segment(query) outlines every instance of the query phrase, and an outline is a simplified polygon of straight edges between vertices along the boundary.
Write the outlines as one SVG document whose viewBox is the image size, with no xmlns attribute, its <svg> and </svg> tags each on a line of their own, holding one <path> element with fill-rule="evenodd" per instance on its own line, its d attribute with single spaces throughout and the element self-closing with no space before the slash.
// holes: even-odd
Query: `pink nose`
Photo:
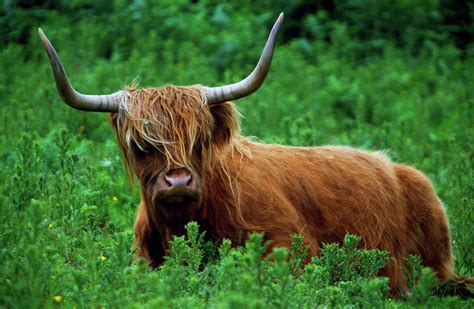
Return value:
<svg viewBox="0 0 474 309">
<path fill-rule="evenodd" d="M 185 171 L 175 172 L 171 171 L 171 172 L 164 176 L 165 183 L 169 188 L 176 187 L 187 187 L 191 186 L 192 181 L 192 177 L 190 173 Z"/>
</svg>

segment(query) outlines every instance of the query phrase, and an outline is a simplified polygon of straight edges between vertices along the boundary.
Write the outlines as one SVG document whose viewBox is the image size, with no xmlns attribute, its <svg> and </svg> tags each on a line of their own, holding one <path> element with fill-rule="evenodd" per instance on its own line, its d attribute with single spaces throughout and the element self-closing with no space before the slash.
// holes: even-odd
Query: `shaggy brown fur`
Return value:
<svg viewBox="0 0 474 309">
<path fill-rule="evenodd" d="M 344 147 L 329 146 L 307 148 L 265 144 L 254 142 L 240 135 L 238 113 L 231 102 L 208 106 L 201 86 L 187 87 L 166 86 L 152 89 L 128 89 L 130 95 L 120 114 L 110 114 L 128 169 L 140 179 L 142 200 L 135 225 L 136 243 L 140 255 L 145 256 L 153 267 L 159 265 L 168 248 L 168 242 L 173 234 L 182 234 L 185 222 L 196 220 L 213 240 L 230 239 L 235 243 L 242 242 L 249 231 L 262 231 L 274 246 L 290 246 L 290 235 L 299 232 L 310 246 L 310 255 L 318 255 L 321 242 L 341 242 L 347 232 L 361 236 L 364 248 L 377 248 L 387 250 L 396 260 L 388 265 L 385 272 L 394 291 L 407 287 L 401 272 L 402 258 L 410 254 L 420 255 L 425 265 L 433 268 L 441 280 L 454 280 L 453 262 L 447 216 L 442 204 L 436 195 L 429 180 L 423 174 L 411 167 L 392 163 L 385 155 Z M 198 181 L 199 200 L 180 209 L 164 210 L 155 201 L 157 186 L 151 179 L 159 177 L 162 173 L 177 168 L 185 168 L 193 172 Z"/>
</svg>

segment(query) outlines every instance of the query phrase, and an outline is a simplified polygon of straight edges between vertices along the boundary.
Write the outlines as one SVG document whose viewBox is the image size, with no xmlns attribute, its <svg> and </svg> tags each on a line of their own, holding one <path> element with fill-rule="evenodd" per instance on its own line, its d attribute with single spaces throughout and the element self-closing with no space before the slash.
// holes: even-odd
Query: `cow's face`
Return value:
<svg viewBox="0 0 474 309">
<path fill-rule="evenodd" d="M 170 220 L 175 221 L 181 218 L 185 219 L 190 217 L 200 204 L 202 193 L 202 177 L 197 158 L 199 157 L 197 150 L 193 150 L 193 152 L 188 159 L 191 164 L 184 166 L 181 164 L 174 164 L 168 165 L 166 156 L 164 153 L 164 147 L 158 146 L 147 145 L 140 147 L 135 142 L 131 142 L 128 150 L 130 158 L 133 162 L 132 170 L 139 180 L 141 185 L 142 195 L 150 211 L 154 213 L 157 212 L 163 215 Z"/>
<path fill-rule="evenodd" d="M 238 135 L 239 126 L 238 115 L 232 103 L 223 103 L 215 105 L 207 105 L 202 87 L 186 87 L 164 86 L 165 87 L 138 90 L 130 89 L 129 95 L 120 112 L 112 115 L 112 123 L 117 133 L 120 145 L 128 166 L 133 174 L 139 179 L 142 189 L 142 195 L 151 214 L 160 214 L 173 222 L 190 219 L 195 211 L 199 208 L 207 180 L 212 177 L 212 171 L 232 147 L 234 138 Z"/>
<path fill-rule="evenodd" d="M 64 102 L 74 108 L 85 111 L 110 112 L 113 126 L 118 136 L 119 143 L 129 170 L 140 180 L 142 187 L 142 194 L 151 215 L 161 212 L 168 219 L 190 218 L 185 216 L 198 207 L 205 193 L 207 177 L 212 177 L 214 167 L 220 165 L 223 171 L 226 167 L 222 163 L 229 150 L 233 150 L 238 143 L 233 144 L 239 133 L 238 116 L 233 104 L 229 102 L 249 95 L 257 90 L 263 83 L 268 73 L 272 59 L 276 35 L 283 21 L 283 14 L 281 12 L 270 33 L 257 65 L 250 75 L 236 83 L 215 87 L 181 87 L 169 86 L 139 90 L 133 89 L 122 90 L 106 95 L 89 95 L 80 93 L 73 88 L 58 55 L 53 46 L 41 29 L 38 29 L 41 40 L 50 60 L 57 88 Z"/>
</svg>

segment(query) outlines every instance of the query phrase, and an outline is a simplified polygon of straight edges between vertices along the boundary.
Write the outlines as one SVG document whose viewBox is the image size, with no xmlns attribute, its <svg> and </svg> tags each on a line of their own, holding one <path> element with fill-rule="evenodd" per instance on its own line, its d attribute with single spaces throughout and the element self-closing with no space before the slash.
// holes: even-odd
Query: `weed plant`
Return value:
<svg viewBox="0 0 474 309">
<path fill-rule="evenodd" d="M 14 308 L 75 307 L 180 307 L 184 308 L 349 307 L 432 307 L 473 308 L 473 301 L 432 295 L 436 280 L 432 271 L 422 267 L 415 256 L 408 259 L 407 279 L 412 290 L 401 299 L 389 298 L 387 278 L 375 276 L 390 259 L 386 252 L 360 249 L 358 236 L 348 234 L 342 244 L 324 244 L 320 255 L 305 265 L 306 253 L 301 237 L 294 236 L 292 248 L 274 248 L 265 256 L 268 246 L 261 234 L 252 234 L 246 244 L 236 248 L 228 241 L 208 242 L 195 223 L 187 225 L 187 236 L 174 238 L 170 255 L 158 270 L 151 270 L 143 259 L 133 260 L 133 223 L 139 199 L 137 189 L 131 189 L 106 115 L 76 111 L 63 104 L 56 90 L 49 63 L 35 31 L 40 25 L 55 45 L 77 90 L 88 93 L 109 93 L 135 81 L 141 86 L 158 86 L 168 83 L 218 85 L 237 81 L 252 70 L 274 18 L 283 10 L 287 15 L 267 81 L 257 93 L 236 102 L 241 113 L 243 134 L 265 141 L 304 146 L 339 144 L 386 152 L 394 161 L 413 165 L 429 176 L 446 208 L 450 220 L 457 274 L 474 275 L 474 172 L 474 63 L 472 42 L 463 38 L 472 34 L 472 10 L 455 1 L 396 2 L 350 1 L 244 1 L 225 3 L 213 1 L 80 1 L 47 1 L 42 6 L 26 1 L 6 1 L 0 11 L 0 307 Z"/>
</svg>

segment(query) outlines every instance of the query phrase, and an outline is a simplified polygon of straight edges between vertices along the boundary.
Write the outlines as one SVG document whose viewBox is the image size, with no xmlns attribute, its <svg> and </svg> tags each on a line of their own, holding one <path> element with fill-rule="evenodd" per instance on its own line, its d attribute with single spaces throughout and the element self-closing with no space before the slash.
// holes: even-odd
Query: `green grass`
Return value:
<svg viewBox="0 0 474 309">
<path fill-rule="evenodd" d="M 356 270 L 348 260 L 360 260 L 361 264 L 382 265 L 386 258 L 383 252 L 355 250 L 356 237 L 347 235 L 344 247 L 328 243 L 320 257 L 304 267 L 300 262 L 304 252 L 296 236 L 292 250 L 280 248 L 273 250 L 273 258 L 261 258 L 265 247 L 260 234 L 253 235 L 244 247 L 233 249 L 227 241 L 219 245 L 203 241 L 195 224 L 188 225 L 188 236 L 174 239 L 172 254 L 158 272 L 149 269 L 144 261 L 132 259 L 133 223 L 139 199 L 137 190 L 130 189 L 116 143 L 105 115 L 75 111 L 62 103 L 55 87 L 48 61 L 36 33 L 36 24 L 29 24 L 33 11 L 25 10 L 28 19 L 7 15 L 0 21 L 25 26 L 26 40 L 22 41 L 11 31 L 11 40 L 0 49 L 0 261 L 0 306 L 5 307 L 151 307 L 312 307 L 316 305 L 365 307 L 369 306 L 406 307 L 415 306 L 473 308 L 473 301 L 450 297 L 442 298 L 429 294 L 434 282 L 433 273 L 413 262 L 413 292 L 403 300 L 389 299 L 386 278 L 374 277 L 375 270 Z M 243 133 L 268 142 L 301 145 L 343 144 L 371 150 L 386 150 L 393 160 L 415 166 L 430 177 L 448 212 L 458 274 L 474 275 L 474 239 L 471 234 L 474 221 L 474 61 L 469 47 L 460 47 L 433 21 L 403 26 L 404 20 L 389 9 L 387 25 L 404 34 L 396 40 L 390 31 L 382 44 L 383 28 L 365 41 L 358 36 L 366 20 L 355 15 L 328 18 L 322 13 L 309 14 L 304 20 L 284 20 L 288 26 L 297 23 L 306 31 L 320 31 L 307 36 L 295 37 L 283 34 L 267 81 L 257 93 L 237 102 L 242 118 Z M 112 92 L 135 80 L 142 86 L 170 83 L 183 85 L 200 84 L 217 85 L 236 81 L 252 70 L 275 14 L 271 5 L 264 2 L 253 13 L 251 4 L 211 6 L 207 1 L 192 6 L 184 1 L 152 10 L 116 1 L 109 13 L 94 13 L 97 7 L 65 6 L 66 14 L 54 9 L 35 11 L 43 28 L 59 52 L 73 83 L 79 91 L 91 93 Z M 285 10 L 283 2 L 277 2 L 278 9 Z M 414 9 L 410 14 L 425 14 Z M 350 21 L 359 17 L 355 27 Z"/>
</svg>

